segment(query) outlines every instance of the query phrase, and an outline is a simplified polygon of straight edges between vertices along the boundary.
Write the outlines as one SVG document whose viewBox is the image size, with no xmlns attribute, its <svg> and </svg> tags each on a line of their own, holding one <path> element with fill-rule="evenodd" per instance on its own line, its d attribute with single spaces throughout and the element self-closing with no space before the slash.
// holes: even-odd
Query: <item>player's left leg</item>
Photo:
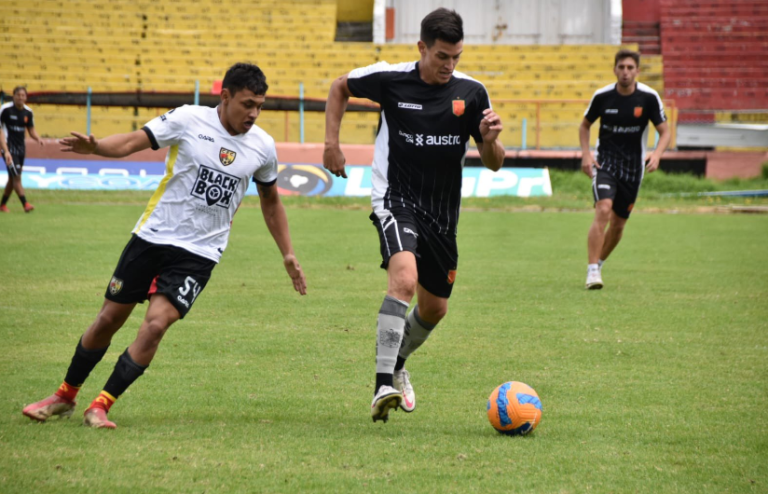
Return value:
<svg viewBox="0 0 768 494">
<path fill-rule="evenodd" d="M 615 211 L 612 210 L 608 228 L 605 234 L 605 237 L 600 256 L 601 260 L 605 261 L 621 240 L 625 226 L 629 218 L 623 218 L 617 215 Z"/>
<path fill-rule="evenodd" d="M 418 275 L 419 283 L 417 287 L 417 304 L 406 317 L 406 324 L 403 339 L 398 354 L 393 381 L 395 388 L 402 392 L 403 396 L 400 408 L 407 412 L 412 412 L 416 406 L 416 400 L 409 372 L 405 368 L 405 362 L 429 337 L 438 323 L 445 317 L 448 311 L 448 300 L 451 294 L 456 275 L 458 263 L 458 250 L 455 236 L 439 234 L 425 225 L 421 225 L 419 241 Z"/>
<path fill-rule="evenodd" d="M 24 211 L 28 213 L 34 211 L 34 206 L 27 201 L 25 189 L 23 188 L 22 181 L 22 174 L 25 156 L 23 155 L 15 155 L 13 158 L 17 172 L 13 186 L 16 193 L 24 209 Z"/>
<path fill-rule="evenodd" d="M 617 192 L 611 207 L 609 223 L 600 252 L 600 270 L 604 261 L 607 260 L 622 238 L 625 227 L 638 195 L 640 183 L 619 181 L 616 184 Z"/>
<path fill-rule="evenodd" d="M 400 347 L 393 377 L 394 387 L 403 393 L 403 400 L 399 407 L 408 413 L 416 409 L 416 401 L 415 392 L 411 383 L 409 371 L 404 368 L 406 360 L 427 340 L 438 323 L 448 312 L 448 298 L 435 295 L 431 293 L 419 283 L 417 291 L 418 303 L 407 316 L 403 340 Z"/>
<path fill-rule="evenodd" d="M 146 315 L 135 340 L 123 353 L 119 358 L 112 373 L 102 391 L 85 412 L 84 424 L 91 427 L 102 428 L 116 428 L 115 424 L 107 419 L 107 413 L 118 397 L 136 380 L 142 375 L 151 362 L 164 335 L 170 326 L 182 316 L 177 309 L 164 294 L 156 294 L 151 297 Z"/>
</svg>

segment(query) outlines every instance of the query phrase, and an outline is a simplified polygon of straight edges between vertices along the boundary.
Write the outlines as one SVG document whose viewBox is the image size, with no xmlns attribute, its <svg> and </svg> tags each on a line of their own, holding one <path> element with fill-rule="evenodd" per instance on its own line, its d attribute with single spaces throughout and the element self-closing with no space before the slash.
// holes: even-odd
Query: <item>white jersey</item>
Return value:
<svg viewBox="0 0 768 494">
<path fill-rule="evenodd" d="M 166 173 L 132 232 L 150 243 L 176 246 L 198 255 L 218 262 L 227 245 L 232 220 L 246 192 L 251 178 L 261 184 L 274 184 L 277 178 L 277 159 L 274 139 L 255 124 L 248 133 L 232 136 L 222 127 L 216 108 L 185 105 L 152 120 L 144 126 L 154 149 L 170 147 L 166 160 Z"/>
</svg>

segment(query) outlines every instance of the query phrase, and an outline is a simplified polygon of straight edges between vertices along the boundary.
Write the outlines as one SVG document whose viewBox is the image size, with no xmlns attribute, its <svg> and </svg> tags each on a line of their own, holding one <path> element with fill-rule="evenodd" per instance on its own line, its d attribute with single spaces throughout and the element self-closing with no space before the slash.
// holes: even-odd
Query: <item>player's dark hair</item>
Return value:
<svg viewBox="0 0 768 494">
<path fill-rule="evenodd" d="M 18 92 L 23 90 L 25 93 L 25 94 L 29 95 L 28 94 L 26 87 L 22 86 L 18 86 L 13 89 L 13 95 L 14 95 Z"/>
<path fill-rule="evenodd" d="M 635 62 L 637 67 L 641 66 L 640 65 L 640 53 L 627 49 L 622 49 L 617 52 L 615 56 L 614 67 L 618 65 L 619 61 L 627 58 L 632 58 Z"/>
<path fill-rule="evenodd" d="M 420 39 L 429 49 L 439 39 L 448 43 L 455 44 L 463 40 L 463 22 L 461 16 L 453 10 L 449 10 L 445 8 L 438 8 L 429 14 L 422 20 L 421 25 Z"/>
<path fill-rule="evenodd" d="M 247 63 L 237 63 L 229 68 L 225 75 L 222 84 L 222 89 L 228 89 L 231 95 L 243 89 L 247 89 L 258 95 L 266 95 L 268 87 L 265 74 L 258 66 Z"/>
</svg>

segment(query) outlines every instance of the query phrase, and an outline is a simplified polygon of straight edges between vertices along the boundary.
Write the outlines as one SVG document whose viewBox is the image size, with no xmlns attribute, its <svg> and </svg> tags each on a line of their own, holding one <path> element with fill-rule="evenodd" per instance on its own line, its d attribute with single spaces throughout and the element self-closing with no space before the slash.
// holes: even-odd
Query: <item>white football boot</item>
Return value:
<svg viewBox="0 0 768 494">
<path fill-rule="evenodd" d="M 415 394 L 410 379 L 410 375 L 408 371 L 404 369 L 399 370 L 395 370 L 393 376 L 393 381 L 394 387 L 402 393 L 402 400 L 399 406 L 404 411 L 410 413 L 416 408 Z"/>
<path fill-rule="evenodd" d="M 588 271 L 585 286 L 586 289 L 591 290 L 597 290 L 603 288 L 603 283 L 600 270 L 595 270 L 593 271 Z"/>
<path fill-rule="evenodd" d="M 388 420 L 389 409 L 396 409 L 400 404 L 403 398 L 402 393 L 390 386 L 385 385 L 380 387 L 373 399 L 371 407 L 371 415 L 374 422 L 381 420 L 386 423 Z"/>
</svg>

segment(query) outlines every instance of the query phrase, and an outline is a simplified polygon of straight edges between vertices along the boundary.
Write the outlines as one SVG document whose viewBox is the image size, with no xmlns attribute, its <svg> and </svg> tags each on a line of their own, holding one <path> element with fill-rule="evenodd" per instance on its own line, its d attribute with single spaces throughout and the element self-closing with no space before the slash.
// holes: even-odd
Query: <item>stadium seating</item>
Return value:
<svg viewBox="0 0 768 494">
<path fill-rule="evenodd" d="M 717 118 L 717 110 L 768 110 L 768 60 L 764 57 L 768 49 L 768 3 L 761 0 L 661 0 L 661 34 L 666 97 L 674 100 L 681 111 L 680 122 L 711 122 Z M 725 112 L 733 118 L 734 113 Z"/>
<path fill-rule="evenodd" d="M 4 15 L 0 19 L 0 40 L 6 48 L 0 79 L 0 88 L 7 93 L 16 85 L 27 85 L 31 92 L 85 92 L 89 86 L 95 92 L 167 92 L 192 94 L 197 81 L 202 92 L 208 92 L 229 66 L 238 61 L 256 62 L 267 73 L 270 96 L 298 97 L 301 84 L 306 98 L 326 98 L 332 80 L 354 68 L 384 60 L 394 63 L 418 59 L 416 45 L 375 45 L 371 43 L 335 42 L 336 8 L 335 0 L 262 0 L 255 4 L 229 0 L 169 0 L 161 2 L 142 0 L 29 0 L 22 3 L 0 0 Z M 617 47 L 608 45 L 513 46 L 503 45 L 467 46 L 458 69 L 483 82 L 506 126 L 505 145 L 521 147 L 523 117 L 527 126 L 527 146 L 578 148 L 577 125 L 594 90 L 616 80 L 610 70 Z M 93 108 L 92 131 L 98 135 L 135 129 L 161 110 L 125 108 Z M 34 108 L 41 134 L 51 136 L 66 135 L 71 129 L 85 130 L 84 108 L 40 105 Z M 348 113 L 342 126 L 342 140 L 349 143 L 372 143 L 379 122 L 377 113 Z M 299 140 L 300 126 L 297 112 L 264 112 L 258 123 L 279 140 Z M 324 114 L 306 112 L 303 132 L 307 142 L 322 142 L 324 135 Z M 663 90 L 661 57 L 646 57 L 641 79 L 659 91 Z"/>
</svg>

